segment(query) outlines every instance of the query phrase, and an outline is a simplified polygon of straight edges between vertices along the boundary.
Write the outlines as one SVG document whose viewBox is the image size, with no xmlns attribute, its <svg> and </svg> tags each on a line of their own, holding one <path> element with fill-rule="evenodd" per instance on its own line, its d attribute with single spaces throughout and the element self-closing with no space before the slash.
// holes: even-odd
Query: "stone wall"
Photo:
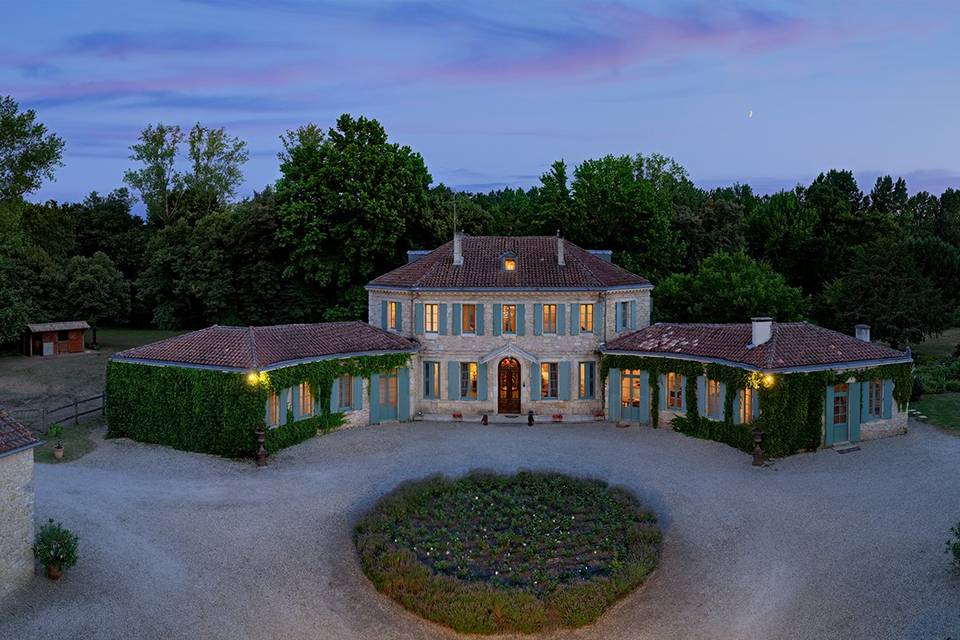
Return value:
<svg viewBox="0 0 960 640">
<path fill-rule="evenodd" d="M 345 423 L 339 428 L 345 428 L 357 426 L 368 425 L 370 420 L 370 407 L 369 380 L 364 379 L 362 385 L 363 390 L 362 395 L 363 400 L 361 409 L 348 411 L 344 412 Z"/>
<path fill-rule="evenodd" d="M 33 470 L 33 450 L 27 450 L 0 458 L 0 599 L 30 579 L 34 572 L 34 562 L 31 549 L 34 535 L 32 474 Z"/>
<path fill-rule="evenodd" d="M 866 422 L 862 422 L 860 426 L 860 436 L 861 440 L 869 440 L 905 434 L 907 432 L 908 414 L 906 410 L 902 411 L 897 410 L 895 401 L 894 403 L 891 418 L 884 420 L 874 420 Z"/>
<path fill-rule="evenodd" d="M 627 328 L 617 333 L 615 323 L 615 303 L 634 299 L 636 303 L 636 329 L 648 326 L 650 319 L 650 289 L 635 289 L 612 292 L 568 291 L 533 292 L 522 291 L 484 292 L 419 292 L 370 290 L 368 301 L 369 324 L 382 326 L 382 301 L 399 301 L 402 305 L 400 334 L 418 340 L 422 345 L 420 353 L 411 360 L 411 412 L 448 414 L 459 412 L 469 415 L 498 412 L 497 379 L 499 362 L 509 355 L 520 362 L 521 414 L 531 410 L 538 414 L 592 415 L 603 407 L 602 391 L 599 387 L 599 347 L 601 343 L 634 330 Z M 537 362 L 571 362 L 571 399 L 531 400 L 531 369 Z M 478 362 L 488 355 L 486 384 L 487 401 L 450 398 L 448 386 L 448 367 L 450 362 Z M 524 335 L 493 335 L 493 304 L 524 304 Z M 453 310 L 455 304 L 483 304 L 483 335 L 453 335 L 452 330 Z M 414 307 L 418 304 L 442 303 L 447 305 L 446 334 L 416 332 Z M 564 305 L 565 334 L 534 335 L 536 303 Z M 603 322 L 595 322 L 593 333 L 570 334 L 570 304 L 592 303 L 602 307 Z M 595 399 L 577 400 L 576 370 L 580 362 L 593 362 L 595 366 Z M 425 361 L 440 362 L 441 398 L 423 399 L 423 365 Z"/>
</svg>

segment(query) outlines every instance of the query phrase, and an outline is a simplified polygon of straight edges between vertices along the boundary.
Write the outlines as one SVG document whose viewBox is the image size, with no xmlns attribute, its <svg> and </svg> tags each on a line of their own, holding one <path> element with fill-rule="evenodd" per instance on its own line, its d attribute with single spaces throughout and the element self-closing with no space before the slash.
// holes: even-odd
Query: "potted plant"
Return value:
<svg viewBox="0 0 960 640">
<path fill-rule="evenodd" d="M 41 527 L 36 535 L 33 550 L 35 558 L 46 568 L 47 576 L 52 580 L 60 580 L 62 570 L 75 566 L 77 558 L 78 538 L 74 533 L 62 527 L 61 523 L 55 523 L 53 519 L 49 519 L 47 524 Z"/>
<path fill-rule="evenodd" d="M 594 420 L 597 421 L 604 421 L 605 417 L 605 413 L 603 410 L 599 410 L 594 413 Z"/>
<path fill-rule="evenodd" d="M 60 460 L 63 458 L 64 453 L 64 449 L 62 441 L 63 428 L 60 424 L 55 423 L 48 429 L 48 437 L 56 439 L 56 444 L 54 445 L 53 452 L 55 459 Z"/>
<path fill-rule="evenodd" d="M 453 411 L 452 416 L 454 422 L 462 422 L 463 420 L 463 416 L 462 412 L 454 412 Z"/>
<path fill-rule="evenodd" d="M 553 413 L 552 418 L 553 422 L 558 423 L 563 421 L 563 415 L 560 413 Z"/>
</svg>

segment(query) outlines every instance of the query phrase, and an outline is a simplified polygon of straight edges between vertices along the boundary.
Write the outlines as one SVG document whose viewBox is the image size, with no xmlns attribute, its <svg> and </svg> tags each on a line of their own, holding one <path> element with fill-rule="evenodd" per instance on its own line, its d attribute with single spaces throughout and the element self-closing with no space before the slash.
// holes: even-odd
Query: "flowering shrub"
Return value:
<svg viewBox="0 0 960 640">
<path fill-rule="evenodd" d="M 651 514 L 626 490 L 608 487 L 603 481 L 576 479 L 558 474 L 522 472 L 512 476 L 476 472 L 457 480 L 434 477 L 401 486 L 383 499 L 356 525 L 355 540 L 363 570 L 376 587 L 423 617 L 471 633 L 534 632 L 547 628 L 582 626 L 596 620 L 607 606 L 642 583 L 656 565 L 661 535 Z"/>
</svg>

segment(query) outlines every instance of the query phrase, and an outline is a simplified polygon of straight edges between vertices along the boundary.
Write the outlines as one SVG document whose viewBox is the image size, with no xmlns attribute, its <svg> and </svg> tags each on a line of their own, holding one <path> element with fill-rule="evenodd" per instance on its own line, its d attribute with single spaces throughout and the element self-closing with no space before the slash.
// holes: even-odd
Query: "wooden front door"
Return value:
<svg viewBox="0 0 960 640">
<path fill-rule="evenodd" d="M 498 413 L 520 414 L 520 364 L 515 358 L 505 358 L 499 363 L 498 372 Z"/>
</svg>

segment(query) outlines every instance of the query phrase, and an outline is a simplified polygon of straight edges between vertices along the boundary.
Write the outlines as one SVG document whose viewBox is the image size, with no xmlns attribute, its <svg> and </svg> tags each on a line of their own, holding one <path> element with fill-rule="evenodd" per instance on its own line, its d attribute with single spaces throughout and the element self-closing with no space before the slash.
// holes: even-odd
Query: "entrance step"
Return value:
<svg viewBox="0 0 960 640">
<path fill-rule="evenodd" d="M 841 454 L 845 454 L 861 450 L 860 447 L 854 444 L 848 442 L 844 443 L 835 444 L 833 448 L 837 453 Z"/>
<path fill-rule="evenodd" d="M 504 424 L 527 425 L 527 414 L 506 414 L 488 413 L 488 420 L 489 424 Z M 562 423 L 576 423 L 599 422 L 591 415 L 568 415 L 564 414 Z M 452 414 L 443 414 L 425 413 L 420 419 L 427 421 L 453 422 Z M 483 414 L 478 413 L 472 414 L 463 413 L 462 423 L 480 423 Z M 553 423 L 552 415 L 534 414 L 534 420 L 536 424 L 548 424 Z"/>
</svg>

